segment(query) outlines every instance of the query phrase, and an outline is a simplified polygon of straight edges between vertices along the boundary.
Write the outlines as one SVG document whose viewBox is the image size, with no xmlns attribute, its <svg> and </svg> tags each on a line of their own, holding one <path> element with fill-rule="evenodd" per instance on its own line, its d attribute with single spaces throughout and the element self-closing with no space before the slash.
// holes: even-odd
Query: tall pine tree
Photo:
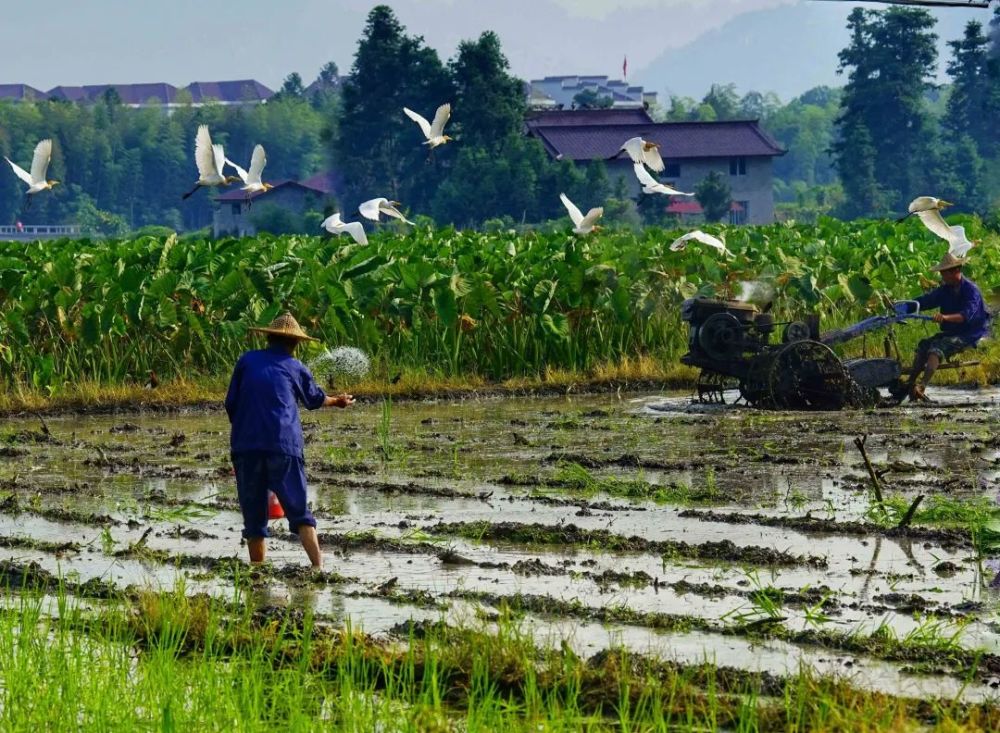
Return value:
<svg viewBox="0 0 1000 733">
<path fill-rule="evenodd" d="M 346 176 L 348 201 L 342 202 L 347 210 L 366 198 L 380 195 L 400 199 L 412 210 L 420 210 L 428 201 L 442 174 L 442 159 L 450 156 L 446 146 L 430 156 L 419 128 L 401 111 L 405 105 L 431 120 L 439 104 L 452 101 L 454 93 L 450 77 L 435 51 L 425 45 L 422 37 L 409 37 L 390 7 L 380 4 L 369 13 L 350 73 L 344 81 L 342 91 L 342 111 L 334 154 L 335 163 Z"/>
<path fill-rule="evenodd" d="M 949 42 L 953 55 L 948 64 L 947 71 L 952 80 L 951 92 L 948 101 L 945 125 L 949 132 L 956 136 L 969 135 L 980 149 L 984 149 L 996 136 L 996 120 L 988 117 L 989 86 L 987 56 L 988 41 L 979 22 L 972 21 L 967 24 L 963 39 Z"/>
<path fill-rule="evenodd" d="M 886 196 L 892 208 L 902 211 L 908 201 L 933 186 L 935 131 L 923 97 L 930 88 L 936 60 L 935 35 L 930 31 L 935 21 L 926 11 L 896 8 L 883 11 L 870 11 L 856 8 L 847 19 L 852 41 L 840 54 L 839 73 L 849 72 L 841 102 L 841 113 L 837 120 L 841 137 L 834 147 L 837 167 L 843 181 L 848 203 L 845 213 L 858 214 L 882 213 L 875 209 L 861 208 L 876 205 Z M 874 170 L 869 174 L 863 154 L 874 153 Z"/>
</svg>

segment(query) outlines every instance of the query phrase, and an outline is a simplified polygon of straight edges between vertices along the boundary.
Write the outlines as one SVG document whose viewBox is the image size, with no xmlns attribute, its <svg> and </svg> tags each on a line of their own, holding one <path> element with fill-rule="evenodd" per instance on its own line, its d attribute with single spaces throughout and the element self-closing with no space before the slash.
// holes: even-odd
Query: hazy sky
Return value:
<svg viewBox="0 0 1000 733">
<path fill-rule="evenodd" d="M 174 0 L 165 3 L 131 0 L 50 0 L 44 3 L 4 2 L 5 49 L 0 82 L 24 82 L 46 90 L 57 84 L 156 81 L 184 84 L 193 80 L 254 77 L 273 87 L 293 69 L 310 82 L 326 60 L 335 60 L 344 72 L 349 68 L 365 16 L 376 3 L 371 0 Z M 420 34 L 446 58 L 451 55 L 460 39 L 474 37 L 487 28 L 499 32 L 515 73 L 524 77 L 561 73 L 620 73 L 623 56 L 628 55 L 630 67 L 637 70 L 667 47 L 680 46 L 745 11 L 786 4 L 797 0 L 395 0 L 390 3 L 410 33 Z"/>
<path fill-rule="evenodd" d="M 49 0 L 44 3 L 4 2 L 5 40 L 0 83 L 23 82 L 45 90 L 55 85 L 168 81 L 179 86 L 197 80 L 256 78 L 275 89 L 290 71 L 298 71 L 308 84 L 327 60 L 334 60 L 345 74 L 352 62 L 356 43 L 374 0 L 173 0 L 164 3 L 133 0 Z M 499 34 L 514 72 L 523 78 L 572 73 L 620 76 L 623 56 L 628 55 L 630 77 L 636 76 L 659 55 L 682 46 L 748 12 L 801 6 L 810 0 L 394 0 L 391 4 L 410 33 L 420 34 L 447 59 L 459 41 L 491 28 Z M 763 61 L 802 71 L 801 86 L 794 75 L 782 85 L 769 86 L 767 68 L 752 72 L 759 88 L 794 94 L 818 83 L 832 83 L 837 54 L 828 48 L 834 31 L 841 35 L 850 3 L 809 3 L 814 8 L 841 14 L 826 27 L 825 21 L 803 29 L 796 48 L 810 59 L 797 59 L 769 40 Z M 683 88 L 685 53 L 669 67 L 670 78 L 657 87 Z M 737 44 L 741 21 L 707 37 L 714 43 Z M 706 69 L 718 81 L 727 81 L 726 72 L 749 61 L 745 55 L 742 62 L 725 62 L 720 70 Z M 967 10 L 941 11 L 966 17 Z M 711 49 L 698 48 L 711 61 Z M 788 30 L 781 28 L 780 38 L 788 39 Z"/>
</svg>

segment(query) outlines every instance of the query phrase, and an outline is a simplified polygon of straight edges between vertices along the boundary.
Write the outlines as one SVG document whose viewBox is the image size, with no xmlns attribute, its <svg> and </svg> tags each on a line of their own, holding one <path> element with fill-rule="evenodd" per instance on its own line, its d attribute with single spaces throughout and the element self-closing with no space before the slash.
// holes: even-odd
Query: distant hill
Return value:
<svg viewBox="0 0 1000 733">
<path fill-rule="evenodd" d="M 703 35 L 688 45 L 666 51 L 629 79 L 661 93 L 664 102 L 673 94 L 701 98 L 713 83 L 735 83 L 741 92 L 752 90 L 763 92 L 774 91 L 785 101 L 817 85 L 841 85 L 844 79 L 836 74 L 838 52 L 847 44 L 846 19 L 854 5 L 848 3 L 806 1 L 795 5 L 746 13 Z M 991 11 L 957 8 L 933 11 L 938 18 L 936 31 L 939 36 L 939 76 L 944 80 L 945 62 L 949 56 L 946 42 L 961 37 L 966 22 L 975 19 L 987 24 L 991 16 Z"/>
</svg>

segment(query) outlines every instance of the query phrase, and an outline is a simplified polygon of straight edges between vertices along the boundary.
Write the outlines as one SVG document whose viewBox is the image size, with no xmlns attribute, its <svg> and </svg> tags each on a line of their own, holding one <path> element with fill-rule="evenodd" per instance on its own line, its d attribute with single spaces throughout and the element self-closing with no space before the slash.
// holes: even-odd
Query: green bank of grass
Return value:
<svg viewBox="0 0 1000 733">
<path fill-rule="evenodd" d="M 550 369 L 536 376 L 523 376 L 495 382 L 475 375 L 449 377 L 412 370 L 400 372 L 398 380 L 376 379 L 322 385 L 329 392 L 349 391 L 361 400 L 398 399 L 416 399 L 436 397 L 474 397 L 478 395 L 498 395 L 557 394 L 627 390 L 683 389 L 692 387 L 697 379 L 697 371 L 679 364 L 669 364 L 646 356 L 597 366 L 585 371 Z M 153 390 L 137 383 L 105 384 L 88 381 L 72 382 L 55 389 L 37 389 L 21 384 L 0 393 L 0 416 L 26 412 L 99 411 L 146 409 L 154 410 L 206 406 L 221 406 L 227 387 L 227 376 L 164 380 Z"/>
<path fill-rule="evenodd" d="M 3 730 L 187 730 L 490 731 L 804 731 L 995 730 L 1000 723 L 1000 710 L 994 706 L 913 700 L 859 690 L 840 680 L 804 670 L 783 679 L 705 664 L 686 666 L 613 650 L 582 659 L 566 647 L 539 647 L 514 617 L 505 612 L 495 621 L 458 628 L 436 624 L 416 625 L 399 641 L 377 640 L 356 630 L 325 626 L 302 614 L 253 613 L 239 602 L 224 604 L 180 592 L 146 592 L 87 610 L 65 594 L 47 600 L 31 595 L 9 597 L 0 620 L 0 697 Z M 54 605 L 58 618 L 44 612 Z"/>
<path fill-rule="evenodd" d="M 617 391 L 694 390 L 699 371 L 681 364 L 647 356 L 641 356 L 597 365 L 587 370 L 547 369 L 537 375 L 516 377 L 495 381 L 474 374 L 449 376 L 412 369 L 399 371 L 396 382 L 380 377 L 361 381 L 323 385 L 329 391 L 348 391 L 363 401 L 391 397 L 395 399 L 417 399 L 438 397 L 513 396 Z M 187 407 L 218 407 L 224 399 L 228 376 L 227 372 L 219 375 L 162 380 L 158 387 L 150 390 L 134 380 L 123 383 L 105 383 L 88 380 L 69 381 L 57 387 L 37 388 L 19 382 L 0 392 L 0 415 L 34 412 L 139 410 L 166 410 Z M 1000 341 L 992 341 L 982 347 L 960 355 L 956 361 L 978 364 L 940 371 L 935 378 L 934 384 L 983 387 L 1000 383 Z M 919 333 L 905 339 L 901 348 L 913 346 Z"/>
</svg>

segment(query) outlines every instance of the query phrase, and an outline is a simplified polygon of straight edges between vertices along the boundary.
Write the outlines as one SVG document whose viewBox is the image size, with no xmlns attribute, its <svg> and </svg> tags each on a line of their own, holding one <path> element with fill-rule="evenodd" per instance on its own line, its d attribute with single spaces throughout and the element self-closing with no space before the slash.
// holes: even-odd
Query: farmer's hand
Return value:
<svg viewBox="0 0 1000 733">
<path fill-rule="evenodd" d="M 345 408 L 355 403 L 352 395 L 346 393 L 335 396 L 327 396 L 325 404 L 327 406 L 333 406 Z"/>
<path fill-rule="evenodd" d="M 933 321 L 936 323 L 941 323 L 945 321 L 945 318 L 943 314 L 939 313 L 935 313 L 933 316 Z"/>
</svg>

